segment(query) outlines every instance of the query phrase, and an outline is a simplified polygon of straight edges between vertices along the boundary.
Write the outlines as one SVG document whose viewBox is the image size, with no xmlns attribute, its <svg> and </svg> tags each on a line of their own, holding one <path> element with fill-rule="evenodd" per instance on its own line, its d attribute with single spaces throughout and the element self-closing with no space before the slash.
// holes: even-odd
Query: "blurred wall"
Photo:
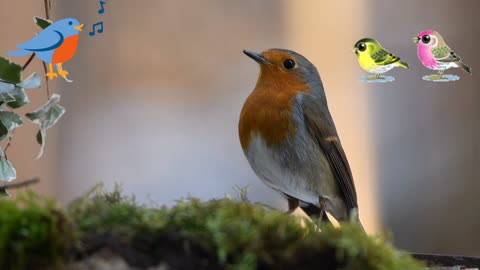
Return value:
<svg viewBox="0 0 480 270">
<path fill-rule="evenodd" d="M 480 189 L 479 173 L 480 153 L 480 121 L 480 92 L 479 67 L 480 57 L 477 51 L 477 45 L 480 41 L 480 26 L 478 19 L 479 1 L 473 0 L 458 1 L 438 0 L 412 1 L 391 1 L 369 0 L 371 9 L 373 36 L 379 39 L 385 47 L 402 57 L 411 67 L 410 71 L 400 70 L 394 72 L 397 82 L 369 87 L 372 126 L 376 141 L 375 151 L 378 162 L 377 172 L 380 189 L 382 214 L 385 227 L 393 231 L 396 243 L 402 247 L 421 252 L 429 252 L 480 255 L 479 235 L 480 219 L 478 196 Z M 447 83 L 434 83 L 423 81 L 421 76 L 433 73 L 421 65 L 416 54 L 416 47 L 410 39 L 424 29 L 435 29 L 443 36 L 450 47 L 463 58 L 465 63 L 473 68 L 473 77 L 460 70 L 449 70 L 448 73 L 460 75 L 461 81 Z"/>
</svg>

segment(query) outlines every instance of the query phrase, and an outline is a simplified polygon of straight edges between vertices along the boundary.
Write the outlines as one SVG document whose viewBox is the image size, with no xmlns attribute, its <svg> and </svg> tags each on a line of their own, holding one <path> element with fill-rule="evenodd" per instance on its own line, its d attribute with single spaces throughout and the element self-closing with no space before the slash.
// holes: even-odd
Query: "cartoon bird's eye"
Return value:
<svg viewBox="0 0 480 270">
<path fill-rule="evenodd" d="M 359 51 L 363 51 L 362 52 L 366 50 L 367 47 L 365 43 L 360 43 L 358 46 Z"/>
<path fill-rule="evenodd" d="M 74 23 L 71 21 L 69 21 L 68 24 L 71 25 Z"/>
<path fill-rule="evenodd" d="M 429 43 L 431 39 L 429 35 L 423 35 L 421 39 L 424 44 L 428 44 Z"/>
<path fill-rule="evenodd" d="M 292 60 L 292 59 L 288 59 L 283 62 L 283 67 L 284 65 L 285 69 L 291 69 L 295 67 L 295 61 Z"/>
</svg>

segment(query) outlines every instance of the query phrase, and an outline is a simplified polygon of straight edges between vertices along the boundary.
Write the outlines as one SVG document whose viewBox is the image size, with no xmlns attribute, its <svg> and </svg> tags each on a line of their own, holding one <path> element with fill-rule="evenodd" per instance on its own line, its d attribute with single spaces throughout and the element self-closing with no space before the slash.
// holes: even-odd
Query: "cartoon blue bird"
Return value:
<svg viewBox="0 0 480 270">
<path fill-rule="evenodd" d="M 63 69 L 63 63 L 67 61 L 73 57 L 77 49 L 78 41 L 78 35 L 84 26 L 84 24 L 80 24 L 75 18 L 67 18 L 56 21 L 47 27 L 37 35 L 28 41 L 17 45 L 20 50 L 7 52 L 9 55 L 16 56 L 20 56 L 34 52 L 40 59 L 49 64 L 49 72 L 45 75 L 51 80 L 59 75 L 65 78 L 69 74 L 68 71 Z M 57 68 L 58 74 L 53 71 L 53 64 L 57 64 Z"/>
</svg>

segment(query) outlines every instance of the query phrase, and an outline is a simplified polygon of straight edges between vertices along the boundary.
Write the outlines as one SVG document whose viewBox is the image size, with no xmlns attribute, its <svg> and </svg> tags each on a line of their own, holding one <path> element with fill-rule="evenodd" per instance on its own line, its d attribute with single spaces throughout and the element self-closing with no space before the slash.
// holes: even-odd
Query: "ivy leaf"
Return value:
<svg viewBox="0 0 480 270">
<path fill-rule="evenodd" d="M 2 80 L 0 80 L 0 93 L 5 93 L 11 91 L 15 89 L 15 85 L 16 84 L 12 83 Z"/>
<path fill-rule="evenodd" d="M 41 28 L 44 29 L 53 23 L 52 22 L 52 21 L 35 16 L 34 19 L 34 23 Z"/>
<path fill-rule="evenodd" d="M 0 147 L 0 180 L 8 181 L 9 182 L 15 179 L 16 177 L 16 171 L 11 162 L 7 160 L 4 153 L 2 149 Z"/>
<path fill-rule="evenodd" d="M 40 130 L 37 134 L 37 141 L 41 146 L 37 159 L 41 157 L 43 154 L 45 143 L 46 134 L 46 130 L 54 126 L 65 112 L 65 108 L 58 104 L 60 100 L 60 95 L 56 94 L 53 94 L 47 103 L 38 109 L 32 112 L 26 114 L 26 117 L 30 119 L 34 123 L 38 124 L 40 126 Z"/>
<path fill-rule="evenodd" d="M 22 67 L 19 65 L 5 58 L 1 57 L 0 58 L 0 79 L 4 82 L 11 83 L 15 84 L 20 82 L 21 80 L 21 75 Z"/>
<path fill-rule="evenodd" d="M 34 72 L 26 79 L 14 85 L 13 89 L 7 92 L 2 92 L 0 88 L 0 104 L 7 103 L 9 107 L 15 109 L 23 106 L 29 103 L 30 101 L 26 93 L 25 94 L 25 89 L 32 89 L 41 87 L 41 77 L 38 73 Z"/>
<path fill-rule="evenodd" d="M 19 87 L 27 89 L 36 89 L 41 87 L 41 82 L 42 78 L 41 77 L 38 73 L 34 72 L 28 77 L 24 80 L 17 84 Z"/>
<path fill-rule="evenodd" d="M 19 108 L 29 103 L 30 101 L 25 91 L 25 89 L 37 89 L 41 87 L 41 81 L 42 81 L 41 77 L 38 73 L 34 72 L 27 78 L 21 82 L 17 84 L 17 87 L 12 91 L 8 93 L 15 100 L 11 101 L 6 101 L 9 107 L 13 108 L 14 109 Z"/>
<path fill-rule="evenodd" d="M 2 140 L 7 137 L 8 133 L 12 130 L 23 125 L 23 121 L 19 115 L 13 112 L 5 111 L 0 111 L 0 140 Z"/>
</svg>

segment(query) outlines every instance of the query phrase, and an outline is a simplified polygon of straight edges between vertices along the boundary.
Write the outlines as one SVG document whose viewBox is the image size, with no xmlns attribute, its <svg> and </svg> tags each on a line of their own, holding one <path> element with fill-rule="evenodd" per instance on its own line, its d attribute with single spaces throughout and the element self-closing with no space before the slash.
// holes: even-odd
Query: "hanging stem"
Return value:
<svg viewBox="0 0 480 270">
<path fill-rule="evenodd" d="M 35 54 L 36 53 L 32 53 L 29 58 L 26 62 L 22 67 L 22 71 L 23 71 L 27 68 L 34 58 Z"/>
</svg>

